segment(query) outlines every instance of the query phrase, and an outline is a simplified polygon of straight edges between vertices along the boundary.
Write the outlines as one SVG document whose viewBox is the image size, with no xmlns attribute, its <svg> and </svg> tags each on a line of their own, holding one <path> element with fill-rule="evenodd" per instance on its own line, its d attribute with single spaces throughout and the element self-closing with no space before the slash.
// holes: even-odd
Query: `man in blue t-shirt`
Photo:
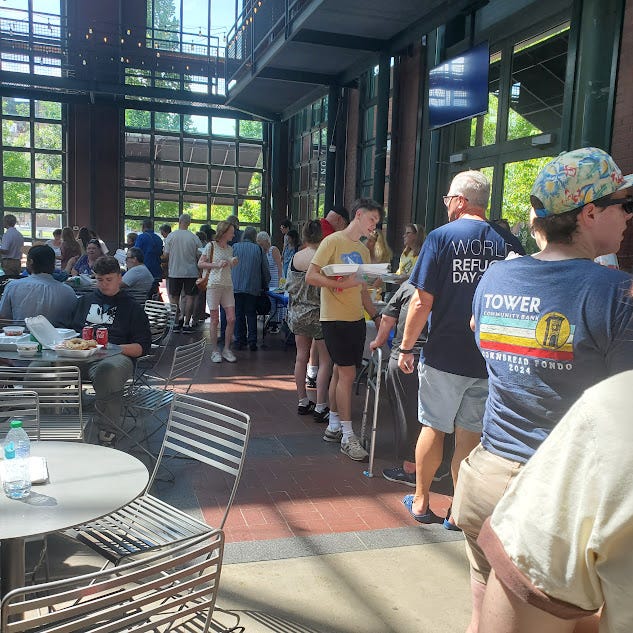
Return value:
<svg viewBox="0 0 633 633">
<path fill-rule="evenodd" d="M 490 193 L 490 183 L 480 171 L 466 171 L 455 176 L 444 201 L 448 211 L 449 223 L 429 233 L 413 270 L 409 281 L 417 290 L 408 312 L 398 363 L 404 373 L 414 372 L 413 345 L 428 320 L 429 336 L 420 356 L 419 370 L 418 420 L 422 425 L 415 452 L 416 472 L 416 493 L 404 497 L 403 503 L 415 520 L 422 523 L 433 523 L 439 520 L 429 507 L 429 490 L 434 475 L 442 460 L 445 433 L 455 433 L 455 450 L 452 462 L 452 472 L 456 474 L 460 462 L 479 441 L 486 398 L 488 392 L 485 362 L 476 346 L 469 324 L 472 311 L 472 298 L 480 278 L 492 262 L 503 259 L 511 252 L 524 253 L 519 241 L 507 231 L 486 221 L 485 215 Z M 447 529 L 456 529 L 449 512 L 444 524 Z"/>
<path fill-rule="evenodd" d="M 633 176 L 624 177 L 610 156 L 598 148 L 584 148 L 562 154 L 543 168 L 537 177 L 531 195 L 533 229 L 546 240 L 545 248 L 533 256 L 495 263 L 483 277 L 474 295 L 473 312 L 476 340 L 488 366 L 489 392 L 484 415 L 482 441 L 461 464 L 453 506 L 455 521 L 464 532 L 471 573 L 473 612 L 469 631 L 476 633 L 481 603 L 491 566 L 476 541 L 482 526 L 513 479 L 567 411 L 587 388 L 607 377 L 633 368 L 633 301 L 631 295 L 631 276 L 599 265 L 592 260 L 602 254 L 617 252 L 633 208 Z"/>
<path fill-rule="evenodd" d="M 142 233 L 136 239 L 134 246 L 142 251 L 145 265 L 152 275 L 155 281 L 160 282 L 162 277 L 161 262 L 161 256 L 163 252 L 163 243 L 161 239 L 153 230 L 153 221 L 150 219 L 144 219 L 142 225 Z"/>
</svg>

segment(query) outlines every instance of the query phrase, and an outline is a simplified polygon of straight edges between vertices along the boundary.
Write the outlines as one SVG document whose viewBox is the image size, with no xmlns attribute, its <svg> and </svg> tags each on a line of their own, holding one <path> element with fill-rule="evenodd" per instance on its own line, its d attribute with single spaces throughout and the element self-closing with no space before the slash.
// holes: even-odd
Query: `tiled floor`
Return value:
<svg viewBox="0 0 633 633">
<path fill-rule="evenodd" d="M 227 543 L 415 526 L 401 503 L 403 495 L 413 492 L 411 488 L 385 480 L 381 474 L 383 466 L 394 465 L 392 421 L 389 403 L 383 391 L 378 426 L 377 448 L 373 479 L 363 475 L 368 465 L 352 461 L 339 451 L 339 445 L 322 441 L 323 425 L 314 423 L 311 416 L 299 416 L 296 411 L 297 401 L 293 378 L 294 348 L 284 349 L 282 335 L 268 335 L 265 349 L 237 352 L 238 363 L 215 364 L 205 361 L 197 377 L 193 393 L 245 411 L 252 416 L 252 428 L 247 460 L 237 497 L 225 528 Z M 225 484 L 209 482 L 202 471 L 192 472 L 192 487 L 204 518 L 211 524 L 217 524 L 227 492 Z M 431 505 L 436 514 L 443 517 L 450 504 L 450 481 L 446 479 L 434 486 Z M 359 431 L 365 392 L 363 385 L 360 394 L 353 399 L 355 431 Z M 192 336 L 175 334 L 175 344 L 188 342 Z"/>
</svg>

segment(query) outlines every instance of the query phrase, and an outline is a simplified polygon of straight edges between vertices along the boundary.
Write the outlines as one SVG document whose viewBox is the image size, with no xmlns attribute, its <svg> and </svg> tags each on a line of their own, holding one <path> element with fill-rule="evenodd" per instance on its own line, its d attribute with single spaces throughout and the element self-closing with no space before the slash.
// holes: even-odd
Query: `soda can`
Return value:
<svg viewBox="0 0 633 633">
<path fill-rule="evenodd" d="M 96 331 L 96 341 L 98 345 L 102 345 L 104 348 L 107 347 L 108 339 L 108 329 L 104 327 L 99 327 Z"/>
<path fill-rule="evenodd" d="M 93 327 L 91 326 L 85 326 L 84 328 L 83 326 L 81 338 L 85 340 L 92 340 L 93 338 Z"/>
</svg>

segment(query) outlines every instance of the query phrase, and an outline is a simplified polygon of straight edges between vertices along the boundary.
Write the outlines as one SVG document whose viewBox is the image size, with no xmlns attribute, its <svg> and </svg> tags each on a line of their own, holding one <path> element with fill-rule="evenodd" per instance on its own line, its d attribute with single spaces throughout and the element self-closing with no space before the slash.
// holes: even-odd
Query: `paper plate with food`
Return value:
<svg viewBox="0 0 633 633">
<path fill-rule="evenodd" d="M 85 358 L 93 355 L 103 345 L 98 345 L 95 340 L 87 340 L 79 338 L 73 338 L 64 341 L 58 344 L 54 348 L 58 355 L 65 357 Z"/>
</svg>

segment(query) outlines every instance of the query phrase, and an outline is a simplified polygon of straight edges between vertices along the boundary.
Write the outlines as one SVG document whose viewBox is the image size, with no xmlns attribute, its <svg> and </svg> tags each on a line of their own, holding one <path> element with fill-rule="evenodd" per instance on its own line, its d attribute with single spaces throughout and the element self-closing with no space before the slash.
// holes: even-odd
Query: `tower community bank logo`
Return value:
<svg viewBox="0 0 633 633">
<path fill-rule="evenodd" d="M 574 358 L 573 345 L 575 327 L 564 314 L 556 311 L 540 314 L 540 299 L 536 297 L 485 294 L 483 298 L 484 308 L 479 327 L 480 348 L 484 357 L 489 360 L 505 362 L 524 368 L 525 374 L 530 366 L 558 370 L 570 370 Z"/>
</svg>

